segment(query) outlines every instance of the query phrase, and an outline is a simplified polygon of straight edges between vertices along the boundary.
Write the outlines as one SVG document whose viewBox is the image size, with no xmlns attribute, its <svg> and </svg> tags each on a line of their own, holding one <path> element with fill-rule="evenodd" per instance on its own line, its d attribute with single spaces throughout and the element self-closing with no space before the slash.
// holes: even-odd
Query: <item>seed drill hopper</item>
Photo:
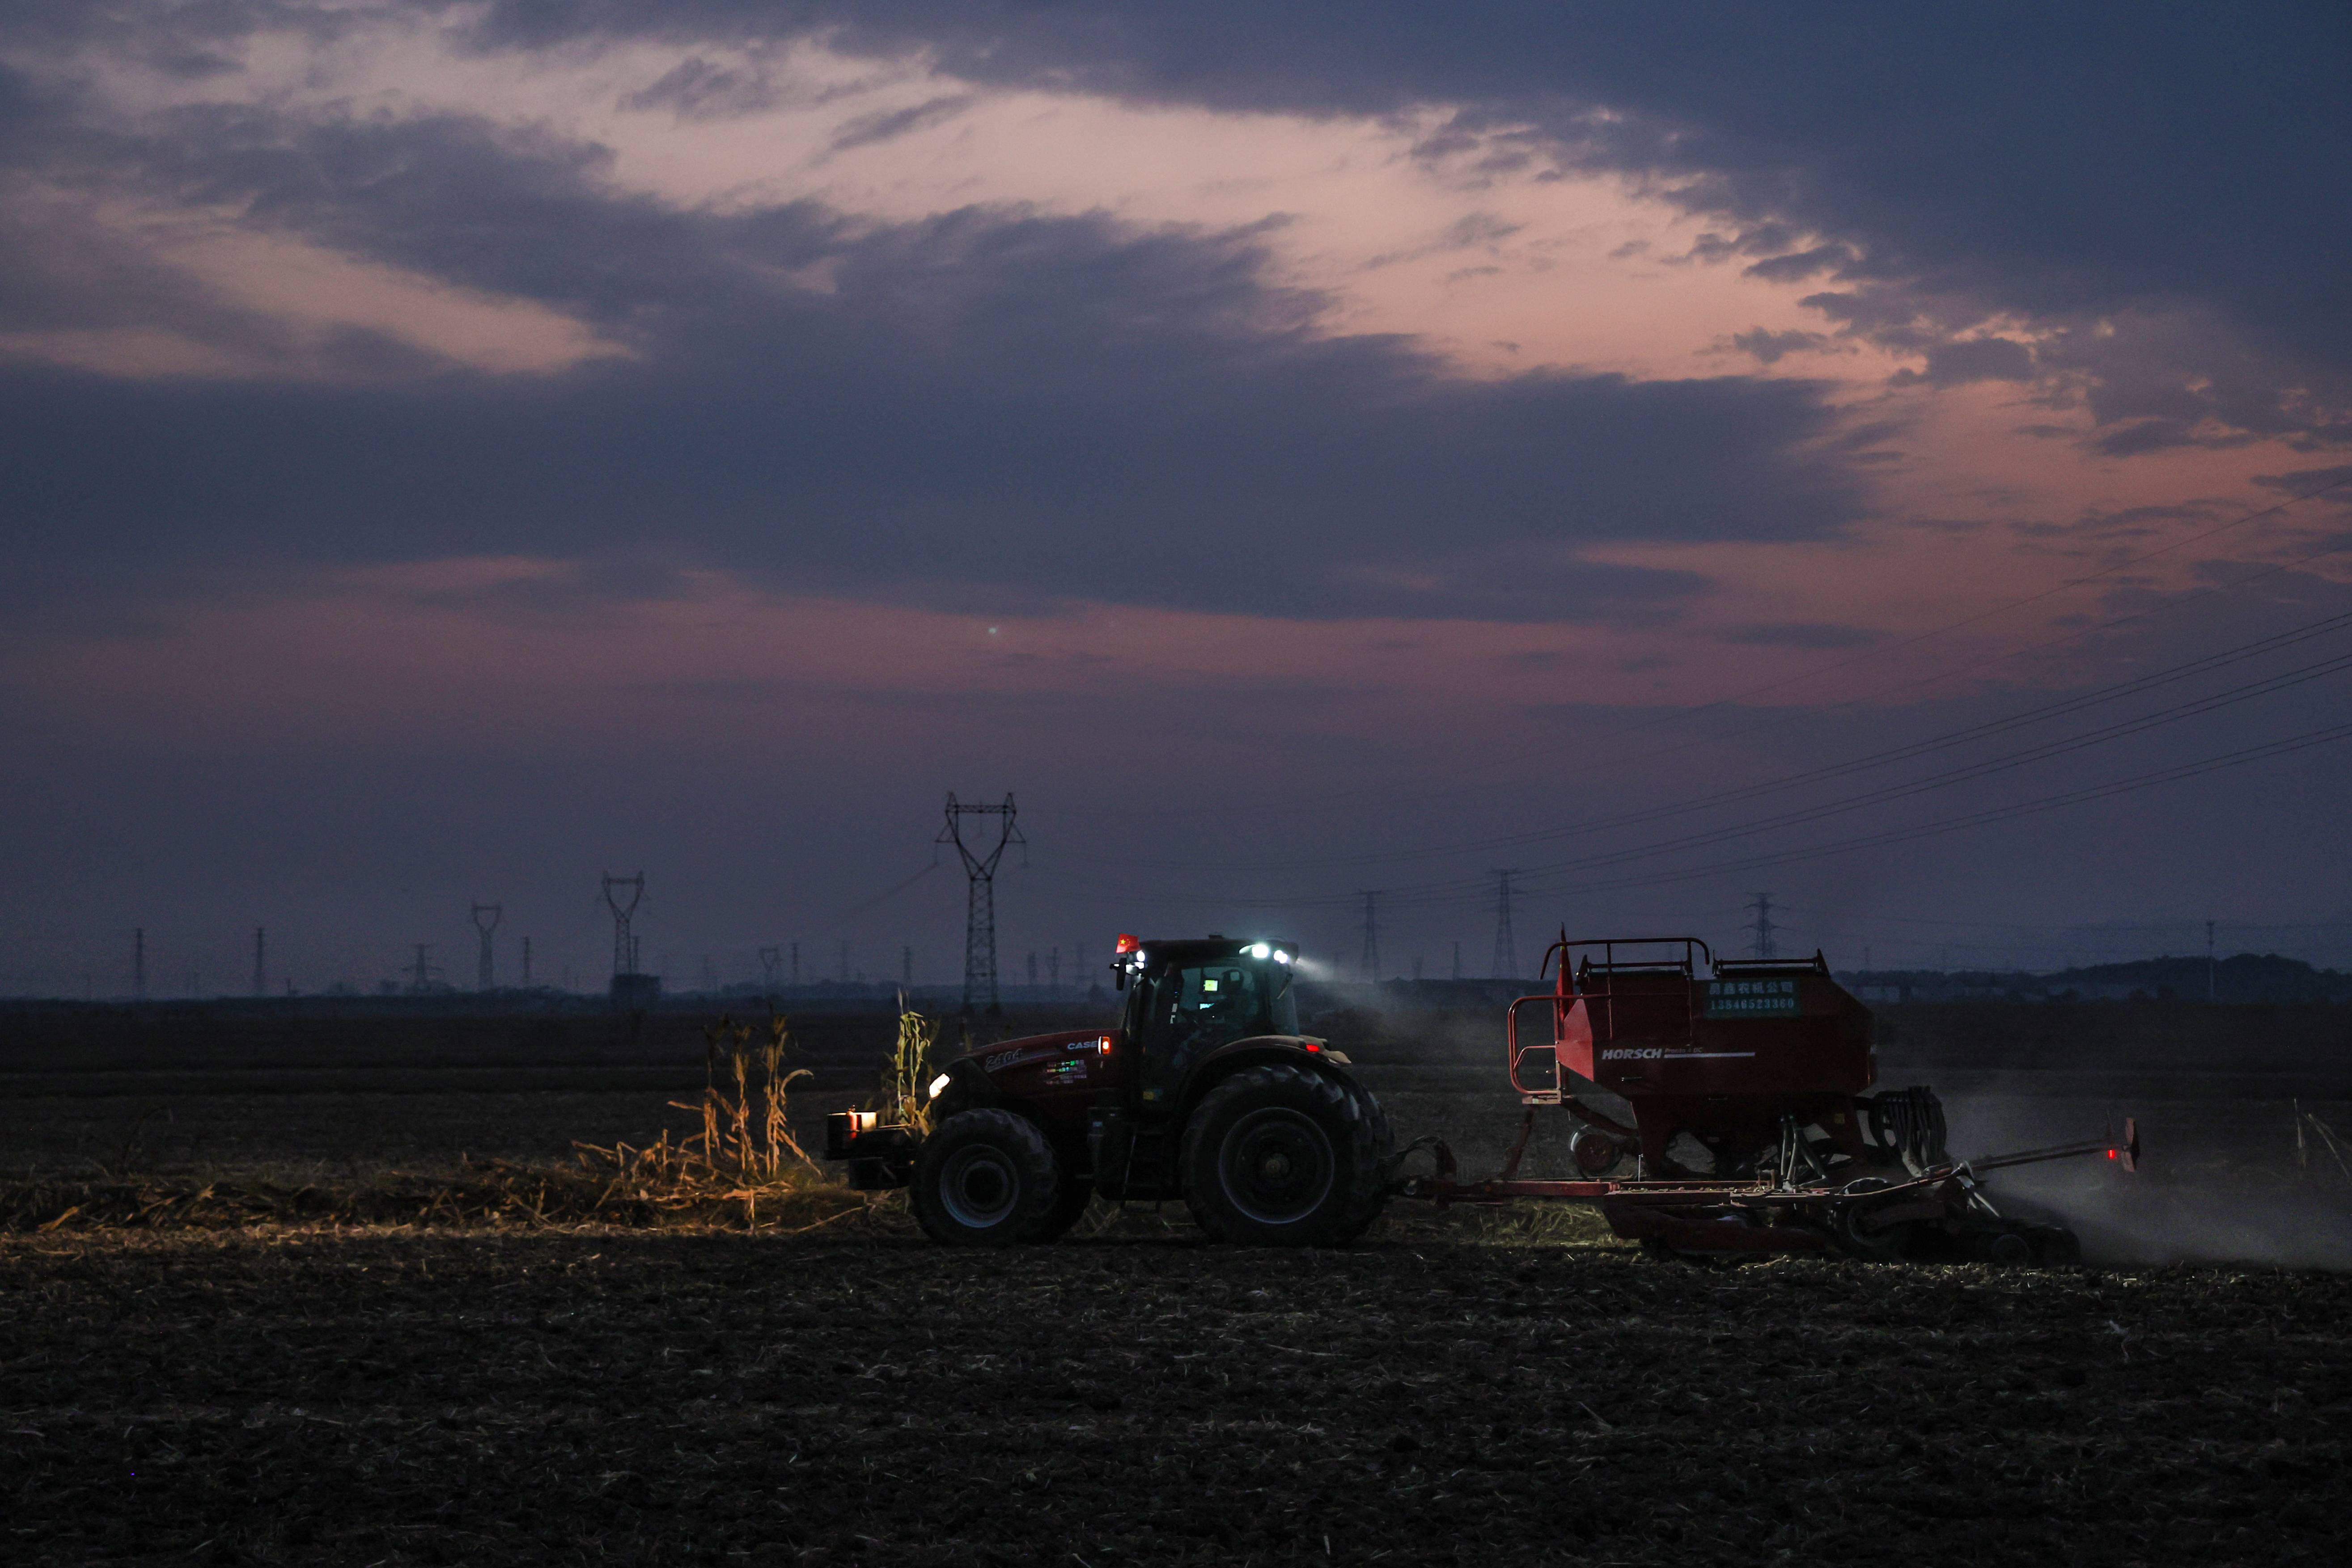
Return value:
<svg viewBox="0 0 2352 1568">
<path fill-rule="evenodd" d="M 1424 1138 L 1406 1150 L 1431 1153 L 1433 1173 L 1402 1178 L 1399 1192 L 1447 1204 L 1556 1199 L 1596 1203 L 1614 1232 L 1664 1253 L 1716 1259 L 1805 1252 L 1864 1258 L 1940 1257 L 2005 1262 L 2071 1262 L 2080 1251 L 2070 1231 L 2002 1215 L 1978 1180 L 1989 1171 L 2047 1160 L 2101 1155 L 2131 1171 L 2139 1155 L 2136 1125 L 2126 1118 L 2121 1135 L 1967 1163 L 1948 1153 L 1941 1104 L 1927 1087 L 1870 1092 L 1877 1078 L 1871 1012 L 1832 979 L 1823 958 L 1719 962 L 1697 937 L 1569 940 L 1563 931 L 1538 973 L 1558 972 L 1553 990 L 1514 1001 L 1507 1023 L 1509 1078 L 1528 1113 L 1498 1178 L 1465 1183 L 1443 1141 Z M 1580 1179 L 1520 1179 L 1517 1173 L 1538 1110 L 1556 1106 L 1580 1123 L 1570 1145 Z M 1631 1105 L 1631 1125 L 1581 1100 L 1599 1091 Z"/>
</svg>

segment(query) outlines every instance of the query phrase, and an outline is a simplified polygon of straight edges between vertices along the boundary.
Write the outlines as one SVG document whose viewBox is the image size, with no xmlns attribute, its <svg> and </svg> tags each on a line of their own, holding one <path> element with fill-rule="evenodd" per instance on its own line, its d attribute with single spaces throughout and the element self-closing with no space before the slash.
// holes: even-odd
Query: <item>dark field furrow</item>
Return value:
<svg viewBox="0 0 2352 1568">
<path fill-rule="evenodd" d="M 15 1240 L 0 1257 L 0 1472 L 8 1561 L 1061 1563 L 1986 1561 L 2043 1558 L 2091 1563 L 2340 1561 L 2346 1447 L 2352 1432 L 2352 1280 L 2275 1273 L 1991 1271 L 1780 1263 L 1718 1274 L 1610 1249 L 1398 1242 L 1337 1254 L 1279 1254 L 1109 1240 L 982 1257 L 893 1243 L 805 1244 L 718 1234 L 384 1235 Z"/>
</svg>

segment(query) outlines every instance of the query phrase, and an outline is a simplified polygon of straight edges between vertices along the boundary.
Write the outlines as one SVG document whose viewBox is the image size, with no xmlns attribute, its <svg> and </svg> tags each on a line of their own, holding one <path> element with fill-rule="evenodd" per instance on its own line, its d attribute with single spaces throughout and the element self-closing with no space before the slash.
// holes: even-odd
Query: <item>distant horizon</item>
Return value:
<svg viewBox="0 0 2352 1568">
<path fill-rule="evenodd" d="M 127 992 L 103 995 L 0 994 L 0 1004 L 62 1002 L 105 1005 L 156 1005 L 176 1003 L 318 1001 L 436 1001 L 477 997 L 500 999 L 551 997 L 601 1003 L 609 999 L 610 987 L 570 988 L 546 982 L 498 984 L 487 991 L 439 981 L 425 992 L 404 988 L 387 979 L 370 986 L 337 982 L 317 989 L 178 994 L 152 991 L 142 998 Z M 673 984 L 656 972 L 665 1004 L 693 998 L 727 999 L 859 997 L 887 1000 L 895 991 L 912 998 L 961 998 L 962 982 L 920 982 L 903 987 L 898 981 L 830 977 L 770 985 L 759 980 L 725 981 L 713 988 Z M 2058 980 L 2177 963 L 2201 970 L 2210 961 L 2204 953 L 2163 953 L 2051 969 L 1993 966 L 1864 968 L 1831 963 L 1831 971 L 1844 983 L 1874 984 L 1915 977 Z M 1424 984 L 1473 986 L 1535 983 L 1533 975 L 1397 973 L 1369 981 L 1351 974 L 1320 978 L 1307 983 L 1326 989 Z M 999 994 L 1006 1003 L 1024 1005 L 1085 1000 L 1089 983 L 1075 977 L 1059 986 L 1000 978 Z M 2316 977 L 2352 980 L 2352 973 L 2273 952 L 2214 953 L 2210 962 L 2219 968 L 2249 963 L 2294 965 Z M 1743 963 L 1750 955 L 1725 952 L 1719 960 Z M 1811 954 L 1781 953 L 1780 957 L 1803 959 Z M 1093 986 L 1110 990 L 1097 978 Z"/>
</svg>

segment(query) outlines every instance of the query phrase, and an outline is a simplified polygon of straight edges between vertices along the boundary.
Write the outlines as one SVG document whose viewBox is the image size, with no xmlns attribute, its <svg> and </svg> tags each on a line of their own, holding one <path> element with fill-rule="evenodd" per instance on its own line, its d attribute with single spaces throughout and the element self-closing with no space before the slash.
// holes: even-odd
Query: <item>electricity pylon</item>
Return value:
<svg viewBox="0 0 2352 1568">
<path fill-rule="evenodd" d="M 1512 921 L 1511 883 L 1514 870 L 1498 868 L 1493 873 L 1498 877 L 1497 922 L 1492 967 L 1492 974 L 1497 978 L 1517 978 L 1518 973 Z"/>
<path fill-rule="evenodd" d="M 1771 895 L 1767 891 L 1758 893 L 1755 900 L 1748 908 L 1755 915 L 1751 930 L 1752 957 L 1767 961 L 1778 955 L 1772 915 Z"/>
<path fill-rule="evenodd" d="M 471 919 L 478 932 L 478 990 L 486 994 L 494 989 L 494 960 L 493 933 L 502 919 L 502 905 L 473 903 L 471 907 Z"/>
<path fill-rule="evenodd" d="M 977 998 L 985 995 L 985 1016 L 1001 1018 L 993 906 L 993 875 L 1007 846 L 1026 843 L 1018 830 L 1014 797 L 1010 792 L 998 805 L 962 805 L 950 791 L 946 797 L 944 827 L 934 842 L 955 845 L 969 879 L 966 961 L 961 1012 L 971 1015 Z M 994 816 L 1000 819 L 999 838 L 983 857 L 966 844 L 960 834 L 961 817 Z"/>
<path fill-rule="evenodd" d="M 614 918 L 614 974 L 617 976 L 635 972 L 636 945 L 632 933 L 632 917 L 644 893 L 645 875 L 641 871 L 632 878 L 620 878 L 608 873 L 603 877 L 603 894 Z M 615 896 L 615 889 L 629 889 L 629 896 L 625 904 Z"/>
</svg>

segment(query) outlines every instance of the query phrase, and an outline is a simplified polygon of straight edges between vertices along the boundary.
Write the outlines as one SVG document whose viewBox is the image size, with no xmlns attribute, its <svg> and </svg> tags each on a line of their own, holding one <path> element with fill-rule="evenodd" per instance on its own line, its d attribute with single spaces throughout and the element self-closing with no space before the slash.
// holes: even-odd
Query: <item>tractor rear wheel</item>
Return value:
<svg viewBox="0 0 2352 1568">
<path fill-rule="evenodd" d="M 1009 1110 L 979 1108 L 951 1116 L 927 1138 L 917 1160 L 910 1186 L 910 1203 L 922 1231 L 934 1241 L 950 1246 L 1009 1247 L 1042 1237 L 1064 1187 L 1062 1173 L 1051 1146 L 1036 1124 Z"/>
<path fill-rule="evenodd" d="M 1183 1133 L 1181 1155 L 1187 1201 L 1195 1220 L 1213 1239 L 1250 1245 L 1341 1245 L 1361 1234 L 1384 1205 L 1384 1120 L 1369 1099 L 1339 1081 L 1301 1068 L 1269 1064 L 1243 1069 L 1213 1088 L 1197 1107 Z"/>
<path fill-rule="evenodd" d="M 1373 1162 L 1380 1174 L 1368 1197 L 1357 1204 L 1334 1240 L 1339 1246 L 1352 1243 L 1367 1231 L 1385 1209 L 1390 1194 L 1388 1179 L 1393 1153 L 1393 1135 L 1385 1112 L 1370 1091 L 1351 1083 L 1350 1091 L 1369 1122 L 1371 1134 Z"/>
</svg>

